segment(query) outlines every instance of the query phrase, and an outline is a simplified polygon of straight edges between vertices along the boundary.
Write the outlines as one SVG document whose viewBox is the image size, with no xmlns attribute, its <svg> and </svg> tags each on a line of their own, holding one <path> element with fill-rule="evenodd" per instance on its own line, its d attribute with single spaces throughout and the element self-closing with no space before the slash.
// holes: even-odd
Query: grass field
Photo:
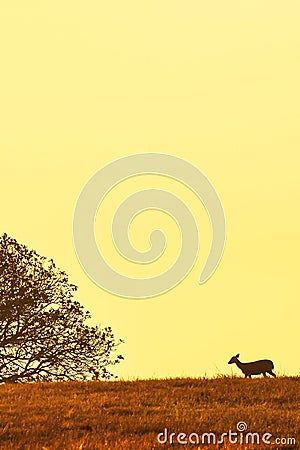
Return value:
<svg viewBox="0 0 300 450">
<path fill-rule="evenodd" d="M 200 449 L 259 449 L 263 448 L 282 449 L 291 449 L 300 448 L 300 377 L 264 378 L 249 379 L 224 377 L 212 379 L 191 379 L 187 378 L 158 380 L 136 380 L 138 381 L 44 383 L 0 386 L 0 448 L 5 450 L 18 449 L 60 450 L 91 449 L 126 449 L 126 450 L 183 448 Z M 213 443 L 213 437 L 204 436 L 204 443 L 202 444 L 203 433 L 215 433 L 217 440 L 230 429 L 236 433 L 238 422 L 245 422 L 249 428 L 235 436 L 231 436 L 231 440 L 239 439 L 238 443 L 230 443 L 227 435 L 221 443 Z M 264 444 L 261 440 L 263 433 L 271 433 L 270 444 Z M 157 437 L 160 432 L 160 441 L 165 441 L 164 428 L 168 429 L 168 444 L 159 444 Z M 248 436 L 246 444 L 246 432 L 260 433 L 258 445 L 256 437 Z M 188 444 L 178 444 L 178 433 L 185 433 L 186 437 L 179 437 L 182 441 L 186 440 Z M 288 442 L 288 438 L 295 438 L 296 443 Z M 280 438 L 280 442 L 275 443 L 275 438 Z M 201 441 L 197 445 L 197 435 Z"/>
</svg>

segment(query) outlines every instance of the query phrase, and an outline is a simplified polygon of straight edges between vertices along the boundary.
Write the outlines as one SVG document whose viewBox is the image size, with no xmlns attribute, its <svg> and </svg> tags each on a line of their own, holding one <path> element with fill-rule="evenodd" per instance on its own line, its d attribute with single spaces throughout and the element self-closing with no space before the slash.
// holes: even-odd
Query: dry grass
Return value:
<svg viewBox="0 0 300 450">
<path fill-rule="evenodd" d="M 296 442 L 300 443 L 300 400 L 299 395 L 300 377 L 285 377 L 274 379 L 248 379 L 223 377 L 214 379 L 181 379 L 104 382 L 92 382 L 44 383 L 21 385 L 0 385 L 0 448 L 7 450 L 47 450 L 122 449 L 127 450 L 181 448 L 198 449 L 202 448 L 253 449 L 269 448 L 276 449 L 294 449 L 300 446 L 284 445 L 242 445 L 226 443 L 222 445 L 201 445 L 158 444 L 157 434 L 163 431 L 165 427 L 174 432 L 196 433 L 213 432 L 219 436 L 229 430 L 236 431 L 236 425 L 240 420 L 248 423 L 248 431 L 262 433 L 268 432 L 277 437 L 296 437 Z"/>
</svg>

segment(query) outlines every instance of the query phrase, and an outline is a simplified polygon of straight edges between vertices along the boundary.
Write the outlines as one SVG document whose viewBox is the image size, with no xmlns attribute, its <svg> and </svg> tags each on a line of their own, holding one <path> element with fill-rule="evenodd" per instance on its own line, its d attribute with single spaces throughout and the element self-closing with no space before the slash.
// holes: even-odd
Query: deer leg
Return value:
<svg viewBox="0 0 300 450">
<path fill-rule="evenodd" d="M 263 376 L 266 377 L 267 377 L 266 372 L 263 372 Z"/>
<path fill-rule="evenodd" d="M 267 372 L 274 377 L 276 377 L 276 374 L 271 370 Z"/>
</svg>

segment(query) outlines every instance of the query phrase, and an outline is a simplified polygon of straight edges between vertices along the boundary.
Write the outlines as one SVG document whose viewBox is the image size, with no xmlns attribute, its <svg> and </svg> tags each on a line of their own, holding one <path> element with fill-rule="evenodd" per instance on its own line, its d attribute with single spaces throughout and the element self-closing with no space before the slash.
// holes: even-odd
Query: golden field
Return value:
<svg viewBox="0 0 300 450">
<path fill-rule="evenodd" d="M 0 448 L 4 450 L 29 450 L 122 449 L 126 450 L 183 448 L 200 449 L 259 449 L 263 448 L 282 449 L 291 449 L 300 448 L 300 377 L 259 378 L 247 379 L 236 377 L 219 377 L 214 379 L 200 378 L 189 378 L 119 381 L 104 381 L 0 385 Z M 259 445 L 248 437 L 248 443 L 230 443 L 226 437 L 223 443 L 201 442 L 203 433 L 215 433 L 219 441 L 222 433 L 237 431 L 238 422 L 245 422 L 249 428 L 242 433 L 244 441 L 247 432 L 260 433 Z M 278 437 L 284 440 L 279 443 L 264 444 L 260 437 L 265 433 L 272 435 L 271 441 Z M 166 427 L 168 431 L 168 443 L 162 444 L 158 442 L 157 437 Z M 179 433 L 186 433 L 187 444 L 179 444 L 176 440 Z M 190 433 L 197 433 L 200 437 L 200 444 L 189 442 L 197 438 Z M 287 438 L 295 438 L 296 444 L 288 442 Z M 174 443 L 169 442 L 171 432 L 177 433 L 171 439 Z"/>
</svg>

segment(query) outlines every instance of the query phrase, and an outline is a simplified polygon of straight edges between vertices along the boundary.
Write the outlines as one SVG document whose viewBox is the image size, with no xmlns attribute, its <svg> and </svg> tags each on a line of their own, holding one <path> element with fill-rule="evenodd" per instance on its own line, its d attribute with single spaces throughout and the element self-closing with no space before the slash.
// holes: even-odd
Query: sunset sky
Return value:
<svg viewBox="0 0 300 450">
<path fill-rule="evenodd" d="M 277 374 L 300 374 L 299 323 L 300 185 L 299 181 L 300 107 L 300 5 L 298 1 L 238 1 L 118 0 L 111 2 L 91 0 L 16 0 L 0 4 L 0 152 L 1 212 L 0 233 L 5 232 L 43 255 L 53 258 L 58 266 L 68 273 L 71 282 L 79 286 L 78 299 L 92 314 L 93 322 L 112 326 L 116 336 L 125 339 L 121 351 L 126 360 L 115 371 L 123 378 L 209 375 L 238 373 L 236 368 L 226 365 L 231 356 L 239 352 L 243 361 L 265 358 L 273 359 Z M 205 173 L 217 190 L 224 208 L 227 224 L 227 238 L 224 255 L 214 275 L 203 286 L 197 283 L 211 244 L 211 228 L 204 206 L 188 188 L 173 180 L 151 174 L 126 180 L 109 193 L 98 212 L 96 230 L 98 244 L 111 265 L 129 276 L 154 276 L 174 263 L 180 244 L 180 234 L 175 222 L 161 211 L 147 211 L 136 218 L 130 230 L 132 242 L 140 250 L 148 249 L 148 233 L 155 228 L 163 228 L 168 240 L 166 254 L 152 265 L 138 266 L 123 260 L 114 248 L 110 235 L 110 222 L 115 209 L 127 195 L 147 187 L 167 189 L 182 198 L 194 214 L 200 233 L 200 250 L 196 264 L 184 281 L 168 292 L 152 299 L 136 300 L 121 298 L 105 292 L 87 276 L 77 259 L 72 240 L 72 221 L 75 204 L 82 187 L 97 170 L 117 158 L 141 152 L 162 152 L 184 158 Z"/>
</svg>

